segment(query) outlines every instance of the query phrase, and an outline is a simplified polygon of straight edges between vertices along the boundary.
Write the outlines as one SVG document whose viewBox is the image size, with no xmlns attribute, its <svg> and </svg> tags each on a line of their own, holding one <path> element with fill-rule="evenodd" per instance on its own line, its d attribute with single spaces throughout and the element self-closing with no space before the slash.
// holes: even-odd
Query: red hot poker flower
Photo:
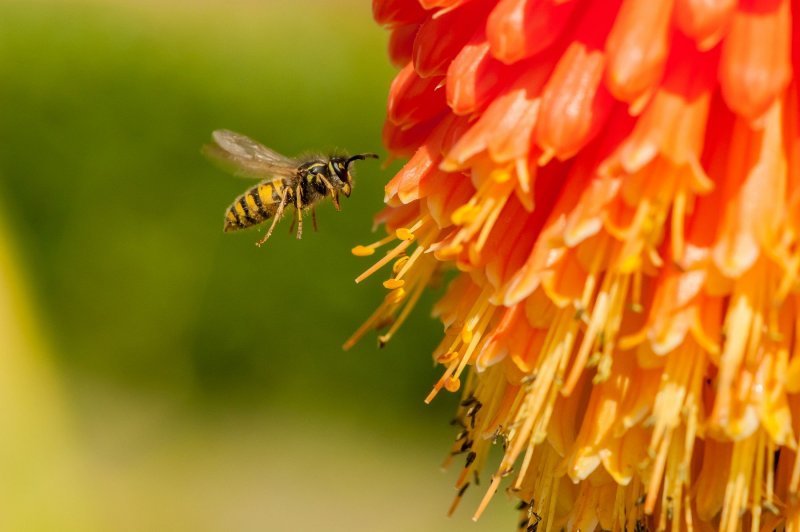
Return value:
<svg viewBox="0 0 800 532">
<path fill-rule="evenodd" d="M 465 456 L 459 495 L 478 472 L 488 469 L 493 474 L 476 519 L 502 483 L 521 500 L 522 524 L 552 529 L 714 528 L 732 531 L 742 522 L 751 529 L 800 529 L 800 461 L 796 452 L 800 418 L 800 131 L 796 73 L 800 67 L 800 3 L 788 0 L 373 0 L 375 20 L 391 29 L 390 56 L 402 69 L 391 86 L 384 140 L 390 152 L 410 159 L 386 187 L 386 208 L 377 219 L 389 230 L 387 238 L 352 251 L 367 256 L 386 244 L 391 249 L 357 281 L 391 264 L 385 300 L 346 346 L 371 329 L 383 329 L 381 344 L 393 337 L 429 283 L 447 268 L 458 271 L 434 311 L 446 328 L 433 357 L 444 368 L 427 401 L 443 389 L 464 395 L 459 412 L 462 429 L 452 451 Z M 494 442 L 505 447 L 501 463 L 490 463 L 488 452 Z"/>
</svg>

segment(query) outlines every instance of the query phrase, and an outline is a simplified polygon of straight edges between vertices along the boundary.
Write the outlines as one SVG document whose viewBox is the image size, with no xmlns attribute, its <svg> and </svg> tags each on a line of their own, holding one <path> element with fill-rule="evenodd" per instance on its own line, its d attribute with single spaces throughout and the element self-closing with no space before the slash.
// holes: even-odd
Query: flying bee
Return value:
<svg viewBox="0 0 800 532">
<path fill-rule="evenodd" d="M 368 153 L 358 154 L 350 157 L 335 155 L 326 157 L 316 156 L 295 159 L 284 156 L 241 134 L 226 130 L 217 130 L 212 133 L 213 143 L 204 146 L 202 151 L 205 155 L 236 175 L 263 180 L 238 197 L 225 213 L 224 232 L 230 232 L 254 226 L 272 218 L 272 222 L 266 234 L 256 245 L 261 246 L 271 235 L 275 226 L 282 216 L 287 205 L 293 206 L 298 227 L 297 238 L 301 238 L 303 223 L 302 217 L 303 209 L 310 208 L 315 230 L 316 226 L 315 205 L 325 198 L 330 196 L 336 209 L 340 211 L 339 192 L 349 198 L 352 188 L 351 162 L 368 158 L 379 158 L 376 154 Z"/>
</svg>

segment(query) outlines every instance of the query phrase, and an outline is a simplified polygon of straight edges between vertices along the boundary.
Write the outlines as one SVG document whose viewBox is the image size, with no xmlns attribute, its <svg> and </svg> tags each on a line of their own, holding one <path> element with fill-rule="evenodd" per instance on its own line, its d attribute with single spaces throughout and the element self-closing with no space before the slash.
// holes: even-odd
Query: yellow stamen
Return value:
<svg viewBox="0 0 800 532">
<path fill-rule="evenodd" d="M 499 475 L 493 475 L 491 483 L 472 518 L 473 521 L 477 521 L 485 510 L 498 488 L 502 477 Z"/>
<path fill-rule="evenodd" d="M 380 247 L 396 239 L 394 235 L 389 235 L 371 244 L 365 246 L 363 245 L 358 245 L 351 249 L 351 253 L 356 256 L 368 256 L 374 254 L 375 250 Z"/>
<path fill-rule="evenodd" d="M 412 242 L 410 241 L 404 241 L 390 251 L 381 259 L 356 278 L 354 282 L 359 283 L 390 262 L 406 250 Z"/>
<path fill-rule="evenodd" d="M 420 230 L 430 218 L 424 216 L 410 227 L 412 228 L 402 228 L 397 230 L 395 235 L 402 240 L 395 248 L 391 250 L 381 259 L 355 279 L 355 283 L 359 283 L 376 271 L 402 254 L 409 246 L 414 239 L 413 233 Z M 367 247 L 377 247 L 395 239 L 394 236 L 389 236 L 384 239 Z"/>
<path fill-rule="evenodd" d="M 458 351 L 449 351 L 440 355 L 436 358 L 436 362 L 444 365 L 450 363 L 454 360 L 460 356 Z"/>
<path fill-rule="evenodd" d="M 468 203 L 459 207 L 452 213 L 451 218 L 452 223 L 459 226 L 473 223 L 481 211 L 475 204 Z"/>
<path fill-rule="evenodd" d="M 436 268 L 437 264 L 436 260 L 430 257 L 421 264 L 419 272 L 415 273 L 413 281 L 414 286 L 411 295 L 403 308 L 386 334 L 379 337 L 379 342 L 381 346 L 385 345 L 408 317 L 427 286 L 429 280 Z M 403 290 L 403 288 L 399 288 L 396 290 Z"/>
<path fill-rule="evenodd" d="M 464 493 L 469 485 L 469 482 L 458 488 L 458 492 L 450 506 L 447 513 L 448 517 L 452 516 L 455 511 L 459 505 L 459 504 L 462 499 Z"/>
<path fill-rule="evenodd" d="M 383 319 L 386 314 L 386 309 L 385 305 L 380 305 L 373 313 L 351 336 L 343 345 L 343 350 L 348 350 L 367 332 L 377 323 L 378 323 Z"/>
<path fill-rule="evenodd" d="M 683 189 L 676 194 L 673 206 L 671 222 L 671 236 L 672 256 L 674 261 L 681 261 L 684 255 L 685 247 L 685 227 L 684 229 L 687 199 L 687 194 Z"/>
<path fill-rule="evenodd" d="M 443 375 L 439 379 L 435 384 L 433 388 L 424 401 L 428 405 L 435 397 L 444 385 L 447 379 L 453 374 L 456 369 L 457 365 L 455 359 L 449 366 Z"/>
</svg>

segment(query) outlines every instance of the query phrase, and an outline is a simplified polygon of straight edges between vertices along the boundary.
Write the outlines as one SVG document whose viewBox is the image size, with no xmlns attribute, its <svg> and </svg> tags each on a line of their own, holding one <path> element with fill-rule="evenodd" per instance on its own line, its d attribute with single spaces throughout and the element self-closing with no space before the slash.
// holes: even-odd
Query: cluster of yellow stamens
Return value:
<svg viewBox="0 0 800 532">
<path fill-rule="evenodd" d="M 355 279 L 359 283 L 383 267 L 394 261 L 392 268 L 393 275 L 382 284 L 390 291 L 379 306 L 367 320 L 343 345 L 344 349 L 349 349 L 369 330 L 378 330 L 388 326 L 388 330 L 379 337 L 379 345 L 385 345 L 407 318 L 427 286 L 437 266 L 436 260 L 425 252 L 430 242 L 432 225 L 429 220 L 421 219 L 408 228 L 401 227 L 385 238 L 366 246 L 357 246 L 351 250 L 355 256 L 370 256 L 379 248 L 390 243 L 397 242 L 380 260 Z M 409 255 L 407 250 L 415 244 L 415 248 Z"/>
</svg>

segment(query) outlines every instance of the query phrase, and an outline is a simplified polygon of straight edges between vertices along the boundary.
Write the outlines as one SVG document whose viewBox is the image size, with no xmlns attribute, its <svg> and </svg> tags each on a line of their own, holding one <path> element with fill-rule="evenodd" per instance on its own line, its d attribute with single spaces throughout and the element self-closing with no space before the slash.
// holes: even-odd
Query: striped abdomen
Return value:
<svg viewBox="0 0 800 532">
<path fill-rule="evenodd" d="M 282 178 L 271 181 L 265 181 L 247 191 L 235 200 L 226 213 L 224 231 L 228 232 L 247 228 L 258 224 L 272 217 L 278 209 L 285 186 Z M 287 194 L 287 203 L 293 202 L 293 195 L 290 188 Z"/>
</svg>

